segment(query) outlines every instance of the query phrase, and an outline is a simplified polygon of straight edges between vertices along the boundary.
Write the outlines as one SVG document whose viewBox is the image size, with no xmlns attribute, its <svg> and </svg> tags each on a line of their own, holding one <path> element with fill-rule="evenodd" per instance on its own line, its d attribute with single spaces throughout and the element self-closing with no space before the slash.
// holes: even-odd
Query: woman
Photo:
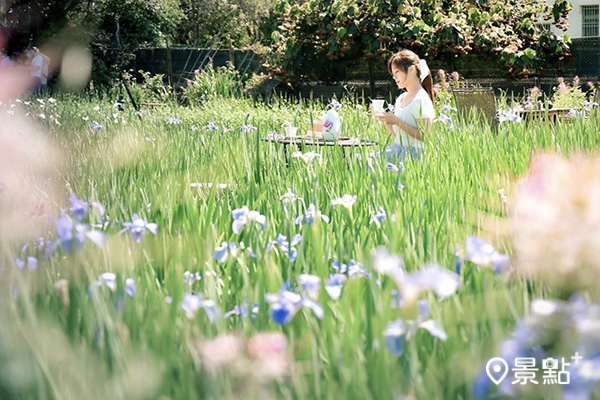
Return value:
<svg viewBox="0 0 600 400">
<path fill-rule="evenodd" d="M 396 157 L 402 161 L 408 152 L 414 159 L 418 159 L 418 153 L 422 150 L 425 133 L 429 131 L 435 115 L 433 103 L 433 79 L 425 61 L 420 59 L 415 53 L 409 50 L 402 50 L 392 55 L 388 62 L 388 70 L 399 88 L 407 90 L 396 99 L 394 114 L 382 113 L 376 113 L 377 118 L 384 123 L 387 129 L 395 137 L 395 143 L 387 148 L 385 154 L 388 159 Z"/>
</svg>

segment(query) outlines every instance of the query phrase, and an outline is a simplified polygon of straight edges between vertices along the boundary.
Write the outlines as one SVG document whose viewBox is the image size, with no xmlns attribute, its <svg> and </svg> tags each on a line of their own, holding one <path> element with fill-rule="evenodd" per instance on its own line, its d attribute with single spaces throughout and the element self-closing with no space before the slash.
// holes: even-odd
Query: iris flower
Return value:
<svg viewBox="0 0 600 400">
<path fill-rule="evenodd" d="M 344 282 L 346 281 L 347 277 L 343 274 L 330 274 L 330 276 L 326 283 L 325 289 L 332 300 L 337 300 L 340 298 Z"/>
<path fill-rule="evenodd" d="M 64 248 L 67 253 L 71 253 L 73 249 L 73 243 L 75 243 L 75 249 L 80 249 L 87 238 L 99 247 L 103 248 L 105 244 L 105 237 L 103 232 L 96 230 L 90 230 L 87 224 L 75 223 L 68 215 L 64 214 L 56 219 L 55 226 L 59 238 L 58 242 Z"/>
<path fill-rule="evenodd" d="M 410 273 L 405 270 L 403 260 L 400 256 L 392 255 L 383 247 L 378 247 L 375 251 L 373 258 L 373 265 L 376 270 L 381 273 L 390 276 L 396 283 L 404 301 L 408 305 L 413 304 L 423 292 L 432 291 L 441 298 L 445 298 L 455 293 L 460 284 L 460 280 L 457 274 L 435 264 L 428 264 L 422 269 Z"/>
<path fill-rule="evenodd" d="M 266 216 L 262 215 L 257 211 L 250 211 L 246 205 L 241 208 L 232 210 L 232 216 L 234 220 L 232 224 L 232 229 L 234 233 L 239 234 L 243 226 L 251 222 L 256 222 L 261 225 L 263 230 L 266 229 Z"/>
<path fill-rule="evenodd" d="M 474 236 L 468 236 L 466 243 L 466 255 L 465 259 L 468 260 L 481 267 L 486 267 L 491 266 L 498 273 L 500 273 L 510 265 L 510 259 L 508 255 L 499 253 L 493 246 L 492 244 L 484 240 Z"/>
<path fill-rule="evenodd" d="M 141 218 L 137 214 L 133 214 L 131 222 L 124 222 L 123 224 L 124 228 L 117 234 L 121 234 L 128 230 L 130 231 L 134 241 L 138 243 L 141 242 L 142 236 L 148 231 L 156 235 L 157 233 L 158 225 L 155 223 L 149 223 Z"/>
<path fill-rule="evenodd" d="M 201 308 L 204 309 L 211 323 L 214 323 L 216 317 L 215 302 L 209 299 L 205 299 L 203 295 L 201 294 L 194 295 L 189 293 L 184 294 L 184 295 L 181 307 L 185 314 L 188 319 L 193 319 Z"/>
<path fill-rule="evenodd" d="M 295 261 L 297 254 L 297 250 L 294 246 L 298 244 L 302 240 L 302 236 L 300 234 L 296 234 L 292 239 L 290 243 L 285 235 L 279 234 L 276 239 L 269 242 L 266 247 L 266 251 L 269 252 L 274 246 L 278 246 L 281 251 L 287 256 L 290 261 Z"/>
<path fill-rule="evenodd" d="M 404 166 L 403 162 L 401 162 L 397 165 L 389 162 L 386 165 L 386 169 L 393 172 L 403 172 L 404 170 Z"/>
<path fill-rule="evenodd" d="M 80 222 L 86 216 L 90 205 L 86 202 L 77 198 L 77 196 L 72 192 L 69 197 L 69 201 L 71 204 L 71 212 Z"/>
<path fill-rule="evenodd" d="M 270 312 L 271 317 L 275 323 L 282 325 L 289 323 L 300 308 L 306 307 L 312 310 L 319 319 L 322 319 L 324 315 L 324 311 L 320 304 L 306 296 L 288 290 L 287 284 L 280 289 L 278 294 L 267 293 L 265 296 L 265 301 L 271 305 Z"/>
<path fill-rule="evenodd" d="M 296 218 L 296 224 L 301 224 L 303 220 L 307 225 L 313 225 L 318 218 L 322 219 L 325 223 L 329 223 L 329 217 L 320 213 L 312 202 L 307 209 L 304 215 L 301 215 Z"/>
<path fill-rule="evenodd" d="M 312 152 L 301 153 L 303 152 L 293 152 L 291 155 L 292 158 L 301 158 L 304 162 L 305 164 L 309 164 L 316 160 L 320 163 L 322 162 L 322 155 L 318 153 L 314 152 L 310 151 Z"/>
<path fill-rule="evenodd" d="M 341 198 L 335 199 L 331 201 L 331 206 L 340 205 L 346 208 L 346 209 L 350 211 L 357 199 L 357 195 L 344 194 Z"/>
<path fill-rule="evenodd" d="M 427 330 L 433 336 L 443 341 L 447 340 L 447 335 L 443 329 L 436 321 L 429 319 L 429 310 L 426 302 L 422 299 L 418 305 L 419 315 L 416 320 L 395 320 L 389 323 L 383 334 L 384 334 L 386 346 L 391 353 L 399 358 L 404 352 L 405 342 L 413 337 L 420 328 Z"/>
<path fill-rule="evenodd" d="M 247 251 L 252 258 L 256 258 L 256 255 L 250 247 L 246 247 L 244 243 L 240 241 L 239 246 L 234 242 L 223 242 L 220 246 L 215 249 L 214 255 L 214 259 L 222 263 L 226 262 L 230 257 L 234 258 L 234 259 L 238 257 L 242 251 Z"/>
<path fill-rule="evenodd" d="M 376 223 L 378 225 L 382 223 L 387 217 L 385 210 L 382 206 L 381 206 L 378 211 L 377 213 L 376 213 L 371 217 L 370 224 Z"/>
</svg>

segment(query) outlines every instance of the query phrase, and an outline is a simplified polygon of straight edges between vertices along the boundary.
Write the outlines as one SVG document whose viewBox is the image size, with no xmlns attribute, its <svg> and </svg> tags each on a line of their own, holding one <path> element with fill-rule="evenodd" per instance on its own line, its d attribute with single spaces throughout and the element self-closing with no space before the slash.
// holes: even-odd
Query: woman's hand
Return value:
<svg viewBox="0 0 600 400">
<path fill-rule="evenodd" d="M 389 113 L 382 113 L 375 116 L 380 120 L 380 121 L 387 125 L 399 125 L 401 122 L 400 118 L 393 114 Z"/>
</svg>

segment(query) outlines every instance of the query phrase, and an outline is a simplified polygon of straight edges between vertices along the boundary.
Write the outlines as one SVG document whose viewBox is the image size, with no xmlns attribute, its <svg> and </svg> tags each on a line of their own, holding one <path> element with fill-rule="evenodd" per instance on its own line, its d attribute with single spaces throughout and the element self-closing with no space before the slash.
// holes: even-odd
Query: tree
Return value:
<svg viewBox="0 0 600 400">
<path fill-rule="evenodd" d="M 212 45 L 243 47 L 254 43 L 259 34 L 259 23 L 268 14 L 269 0 L 204 0 L 200 2 L 196 0 L 181 0 L 181 7 L 186 17 L 177 30 L 177 42 L 181 45 L 191 45 L 195 47 L 208 47 Z"/>
<path fill-rule="evenodd" d="M 167 38 L 173 36 L 183 16 L 178 0 L 102 0 L 90 1 L 68 0 L 14 0 L 5 12 L 5 25 L 16 27 L 27 42 L 40 43 L 68 37 L 70 42 L 75 41 L 90 46 L 93 56 L 93 78 L 99 82 L 108 82 L 116 78 L 132 59 L 134 50 L 139 47 L 164 45 Z"/>
<path fill-rule="evenodd" d="M 495 54 L 510 76 L 524 76 L 536 74 L 546 63 L 568 55 L 568 36 L 556 36 L 551 31 L 542 30 L 536 22 L 542 17 L 561 29 L 566 29 L 569 4 L 566 0 L 557 0 L 552 7 L 543 0 L 473 0 L 469 2 L 461 0 L 309 0 L 301 4 L 278 0 L 272 6 L 270 19 L 265 22 L 264 31 L 272 31 L 271 56 L 267 64 L 269 71 L 291 82 L 313 79 L 328 81 L 339 80 L 339 71 L 334 70 L 364 57 L 375 62 L 383 62 L 398 48 L 409 48 L 426 57 L 453 57 L 471 54 Z"/>
<path fill-rule="evenodd" d="M 84 26 L 89 27 L 90 44 L 95 63 L 94 64 L 96 79 L 102 82 L 113 79 L 130 64 L 133 59 L 135 50 L 140 47 L 159 46 L 164 46 L 169 38 L 174 35 L 183 15 L 177 0 L 102 0 L 93 2 L 84 17 Z"/>
</svg>

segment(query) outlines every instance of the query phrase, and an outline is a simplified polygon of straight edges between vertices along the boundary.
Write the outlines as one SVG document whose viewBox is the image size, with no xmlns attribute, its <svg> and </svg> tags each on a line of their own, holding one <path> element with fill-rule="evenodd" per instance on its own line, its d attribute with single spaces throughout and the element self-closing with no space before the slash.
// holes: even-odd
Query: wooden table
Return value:
<svg viewBox="0 0 600 400">
<path fill-rule="evenodd" d="M 566 122 L 571 122 L 571 118 L 563 118 L 572 110 L 569 108 L 553 108 L 545 110 L 524 109 L 518 111 L 519 116 L 526 122 L 533 121 L 547 121 L 551 124 L 555 124 L 559 120 Z"/>
<path fill-rule="evenodd" d="M 336 140 L 327 140 L 319 139 L 309 136 L 300 136 L 288 137 L 281 135 L 270 135 L 261 139 L 261 141 L 275 143 L 283 146 L 286 161 L 286 165 L 290 166 L 288 149 L 288 145 L 297 146 L 299 151 L 303 151 L 306 146 L 331 147 L 340 148 L 345 160 L 346 158 L 345 149 L 366 146 L 374 146 L 378 144 L 376 141 L 361 139 L 357 138 L 341 137 Z"/>
</svg>

